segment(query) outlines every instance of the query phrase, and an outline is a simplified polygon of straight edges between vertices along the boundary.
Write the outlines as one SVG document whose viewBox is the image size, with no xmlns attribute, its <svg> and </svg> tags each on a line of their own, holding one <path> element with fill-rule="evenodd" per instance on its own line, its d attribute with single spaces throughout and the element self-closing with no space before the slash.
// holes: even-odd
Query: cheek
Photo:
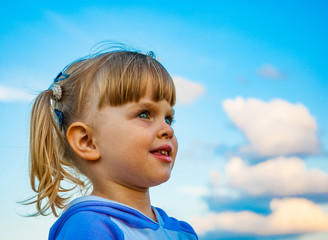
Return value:
<svg viewBox="0 0 328 240">
<path fill-rule="evenodd" d="M 175 150 L 175 155 L 177 153 L 178 149 L 178 142 L 176 137 L 175 134 L 172 140 L 172 143 Z"/>
<path fill-rule="evenodd" d="M 127 157 L 131 157 L 133 158 L 140 157 L 140 156 L 144 158 L 151 148 L 153 143 L 153 136 L 150 132 L 145 129 L 140 129 L 135 127 L 135 128 L 125 131 L 116 139 L 114 144 L 121 154 Z"/>
<path fill-rule="evenodd" d="M 172 158 L 173 157 L 172 169 L 173 168 L 175 161 L 178 149 L 178 145 L 177 138 L 174 136 L 172 140 L 172 143 L 174 150 Z"/>
</svg>

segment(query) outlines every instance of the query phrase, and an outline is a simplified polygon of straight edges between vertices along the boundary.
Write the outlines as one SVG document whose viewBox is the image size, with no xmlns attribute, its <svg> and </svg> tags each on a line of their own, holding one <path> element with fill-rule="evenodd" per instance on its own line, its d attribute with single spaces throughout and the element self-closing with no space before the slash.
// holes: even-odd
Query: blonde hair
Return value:
<svg viewBox="0 0 328 240">
<path fill-rule="evenodd" d="M 153 58 L 153 54 L 144 54 L 132 51 L 117 50 L 98 54 L 74 62 L 64 69 L 63 73 L 69 75 L 67 79 L 58 82 L 62 90 L 62 97 L 60 101 L 51 100 L 53 93 L 51 89 L 41 92 L 34 102 L 31 113 L 30 136 L 30 180 L 32 188 L 36 193 L 35 200 L 29 199 L 29 204 L 36 203 L 37 212 L 33 215 L 48 215 L 49 208 L 54 215 L 58 217 L 57 210 L 64 208 L 69 197 L 63 197 L 64 193 L 69 192 L 73 188 L 66 188 L 61 184 L 64 179 L 78 186 L 84 187 L 85 183 L 80 178 L 80 169 L 74 158 L 74 154 L 66 139 L 66 131 L 71 124 L 79 119 L 90 119 L 91 113 L 86 111 L 90 106 L 100 109 L 107 105 L 115 106 L 134 101 L 139 101 L 145 94 L 148 82 L 152 84 L 154 101 L 167 100 L 172 107 L 175 103 L 175 89 L 173 81 L 166 69 L 157 61 Z M 54 108 L 61 110 L 64 116 L 61 124 L 57 124 L 54 117 Z"/>
</svg>

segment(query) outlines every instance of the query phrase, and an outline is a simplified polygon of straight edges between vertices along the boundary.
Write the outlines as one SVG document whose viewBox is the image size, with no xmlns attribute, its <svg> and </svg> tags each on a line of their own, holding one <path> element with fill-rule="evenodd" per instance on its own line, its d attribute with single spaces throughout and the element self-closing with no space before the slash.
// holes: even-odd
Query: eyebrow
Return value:
<svg viewBox="0 0 328 240">
<path fill-rule="evenodd" d="M 146 101 L 148 102 L 137 102 L 132 106 L 131 107 L 132 110 L 137 109 L 148 108 L 154 110 L 156 110 L 158 108 L 154 102 Z M 169 114 L 175 115 L 175 110 L 170 105 Z"/>
</svg>

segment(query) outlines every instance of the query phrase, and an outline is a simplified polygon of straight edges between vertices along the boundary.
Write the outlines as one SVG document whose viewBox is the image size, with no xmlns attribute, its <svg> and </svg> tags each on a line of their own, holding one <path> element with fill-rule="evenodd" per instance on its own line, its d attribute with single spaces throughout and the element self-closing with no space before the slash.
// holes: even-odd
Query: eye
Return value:
<svg viewBox="0 0 328 240">
<path fill-rule="evenodd" d="M 173 125 L 174 121 L 174 117 L 172 116 L 166 116 L 165 121 L 168 125 Z"/>
<path fill-rule="evenodd" d="M 150 115 L 148 111 L 144 111 L 140 112 L 137 116 L 137 118 L 145 119 L 149 119 L 150 117 Z"/>
</svg>

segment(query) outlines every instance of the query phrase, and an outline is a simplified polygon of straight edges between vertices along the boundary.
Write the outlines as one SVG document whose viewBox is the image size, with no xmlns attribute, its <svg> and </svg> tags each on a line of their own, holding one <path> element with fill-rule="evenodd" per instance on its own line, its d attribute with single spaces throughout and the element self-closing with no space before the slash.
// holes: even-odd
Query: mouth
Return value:
<svg viewBox="0 0 328 240">
<path fill-rule="evenodd" d="M 164 145 L 163 145 L 150 151 L 150 153 L 154 155 L 156 157 L 164 161 L 164 162 L 168 162 L 171 163 L 172 161 L 171 153 L 172 151 L 172 146 L 167 144 L 166 144 Z"/>
</svg>

